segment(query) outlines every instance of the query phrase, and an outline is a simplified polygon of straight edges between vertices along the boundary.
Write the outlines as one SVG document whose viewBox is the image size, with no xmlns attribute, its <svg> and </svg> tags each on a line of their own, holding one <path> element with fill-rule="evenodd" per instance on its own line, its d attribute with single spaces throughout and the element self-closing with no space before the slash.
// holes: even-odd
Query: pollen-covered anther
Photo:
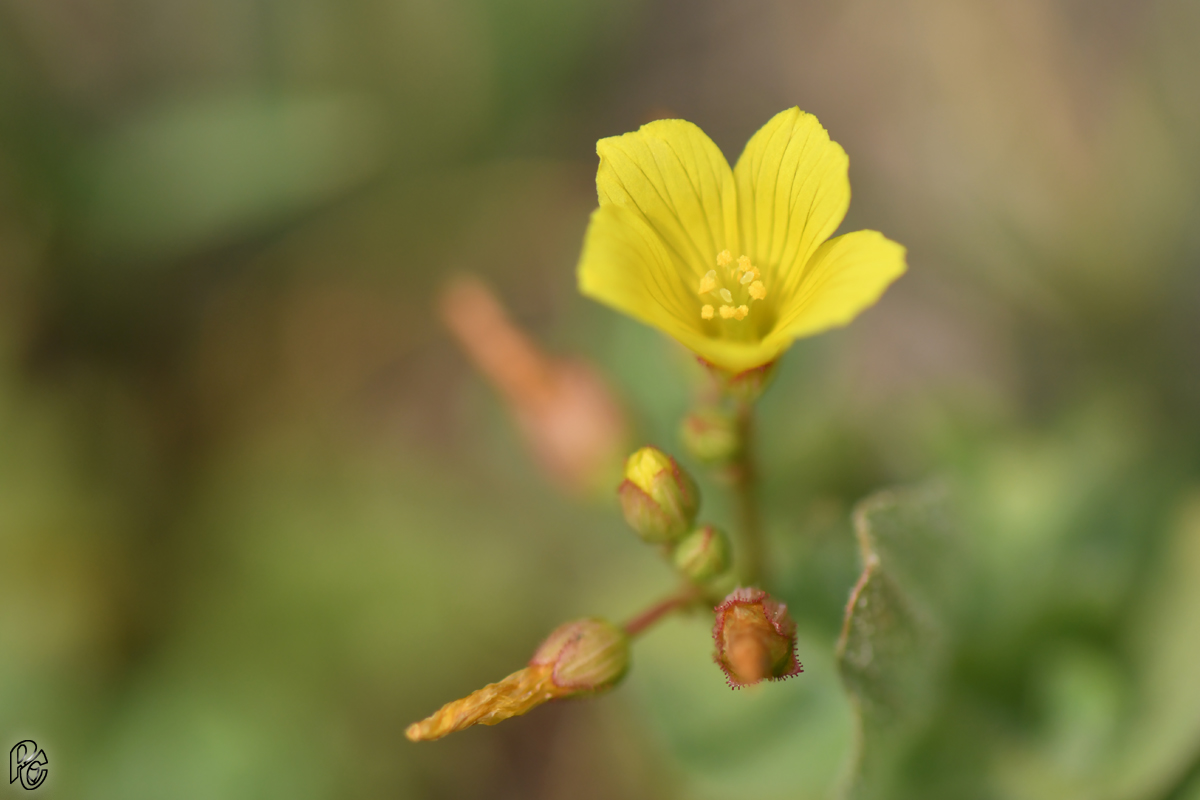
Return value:
<svg viewBox="0 0 1200 800">
<path fill-rule="evenodd" d="M 740 321 L 746 317 L 749 312 L 749 307 L 746 305 L 740 305 L 733 313 L 734 318 Z"/>
<path fill-rule="evenodd" d="M 762 281 L 754 281 L 749 287 L 749 294 L 752 299 L 757 300 L 763 300 L 766 296 L 766 289 Z"/>
<path fill-rule="evenodd" d="M 719 310 L 720 314 L 723 319 L 729 319 L 735 315 L 736 311 L 733 306 L 727 305 L 722 305 Z"/>
<path fill-rule="evenodd" d="M 716 260 L 718 265 L 724 267 L 729 265 L 733 260 L 732 253 L 726 249 L 717 254 Z"/>
<path fill-rule="evenodd" d="M 714 306 L 706 304 L 702 307 L 701 312 L 701 317 L 706 320 L 711 320 L 714 316 Z"/>
<path fill-rule="evenodd" d="M 712 291 L 716 288 L 717 283 L 715 270 L 709 270 L 702 278 L 699 285 L 698 294 L 703 295 Z"/>
</svg>

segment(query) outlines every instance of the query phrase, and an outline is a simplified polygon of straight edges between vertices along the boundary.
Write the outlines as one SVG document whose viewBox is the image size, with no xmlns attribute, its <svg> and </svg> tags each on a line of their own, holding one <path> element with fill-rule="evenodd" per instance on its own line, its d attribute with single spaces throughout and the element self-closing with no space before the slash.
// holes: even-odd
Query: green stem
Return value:
<svg viewBox="0 0 1200 800">
<path fill-rule="evenodd" d="M 758 481 L 754 448 L 754 407 L 752 402 L 740 401 L 736 417 L 741 446 L 739 455 L 732 465 L 733 480 L 740 525 L 740 572 L 743 585 L 758 585 L 764 578 L 765 568 L 761 520 L 758 498 Z"/>
</svg>

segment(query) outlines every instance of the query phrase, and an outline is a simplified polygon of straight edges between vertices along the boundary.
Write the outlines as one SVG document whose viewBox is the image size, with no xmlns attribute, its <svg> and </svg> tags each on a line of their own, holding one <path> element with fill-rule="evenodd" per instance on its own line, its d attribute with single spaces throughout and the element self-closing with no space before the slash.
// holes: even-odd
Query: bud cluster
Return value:
<svg viewBox="0 0 1200 800">
<path fill-rule="evenodd" d="M 653 447 L 643 447 L 628 458 L 625 468 L 625 479 L 617 490 L 626 521 L 645 542 L 662 546 L 665 554 L 678 570 L 694 584 L 708 584 L 728 572 L 731 560 L 731 549 L 725 533 L 713 525 L 695 526 L 700 497 L 695 481 L 673 458 Z"/>
</svg>

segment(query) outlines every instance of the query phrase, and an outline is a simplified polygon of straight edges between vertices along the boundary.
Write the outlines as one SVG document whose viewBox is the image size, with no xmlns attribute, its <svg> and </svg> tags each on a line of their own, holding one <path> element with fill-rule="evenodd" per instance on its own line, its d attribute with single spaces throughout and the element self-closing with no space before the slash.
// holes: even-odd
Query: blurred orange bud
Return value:
<svg viewBox="0 0 1200 800">
<path fill-rule="evenodd" d="M 627 459 L 624 473 L 625 479 L 617 489 L 626 521 L 644 541 L 656 544 L 675 542 L 689 531 L 695 519 L 699 503 L 699 492 L 693 479 L 669 456 L 654 447 L 643 447 Z"/>
<path fill-rule="evenodd" d="M 620 629 L 601 619 L 583 619 L 564 624 L 551 633 L 535 653 L 528 666 L 459 700 L 447 704 L 429 717 L 406 728 L 406 737 L 413 742 L 435 740 L 477 724 L 494 725 L 506 719 L 523 714 L 550 700 L 600 693 L 616 685 L 627 672 L 629 661 L 629 644 L 627 635 Z"/>
<path fill-rule="evenodd" d="M 495 295 L 478 278 L 463 276 L 450 282 L 441 295 L 441 318 L 480 372 L 504 395 L 530 448 L 551 477 L 571 490 L 586 493 L 600 489 L 619 468 L 619 460 L 629 438 L 626 416 L 611 390 L 593 366 L 582 361 L 553 359 L 542 352 L 528 336 L 513 324 Z"/>
<path fill-rule="evenodd" d="M 765 591 L 757 588 L 737 588 L 717 607 L 713 635 L 716 646 L 715 660 L 724 672 L 731 687 L 738 688 L 765 680 L 781 680 L 804 672 L 796 658 L 795 649 L 796 637 L 794 624 L 787 612 L 786 605 L 773 600 Z"/>
</svg>

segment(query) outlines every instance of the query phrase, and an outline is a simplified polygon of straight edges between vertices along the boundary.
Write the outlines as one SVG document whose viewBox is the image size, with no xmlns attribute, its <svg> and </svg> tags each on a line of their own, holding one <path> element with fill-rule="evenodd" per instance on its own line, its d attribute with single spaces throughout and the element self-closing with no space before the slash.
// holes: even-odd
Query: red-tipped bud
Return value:
<svg viewBox="0 0 1200 800">
<path fill-rule="evenodd" d="M 682 422 L 680 432 L 681 439 L 688 453 L 697 460 L 707 464 L 719 464 L 729 461 L 737 455 L 741 448 L 741 442 L 735 415 L 715 407 L 708 407 L 689 413 Z"/>
<path fill-rule="evenodd" d="M 626 521 L 645 542 L 656 544 L 675 542 L 690 530 L 698 509 L 699 493 L 694 481 L 671 457 L 653 447 L 644 447 L 630 456 L 625 465 L 625 479 L 619 487 L 618 492 Z"/>
<path fill-rule="evenodd" d="M 688 534 L 677 546 L 672 556 L 675 567 L 694 582 L 703 583 L 725 572 L 730 566 L 730 545 L 727 537 L 717 526 L 705 525 Z"/>
<path fill-rule="evenodd" d="M 737 588 L 717 608 L 713 635 L 716 646 L 715 660 L 724 672 L 731 687 L 738 688 L 765 680 L 782 680 L 804 671 L 795 654 L 795 626 L 787 612 L 786 605 L 773 600 L 766 592 L 757 588 Z"/>
</svg>

